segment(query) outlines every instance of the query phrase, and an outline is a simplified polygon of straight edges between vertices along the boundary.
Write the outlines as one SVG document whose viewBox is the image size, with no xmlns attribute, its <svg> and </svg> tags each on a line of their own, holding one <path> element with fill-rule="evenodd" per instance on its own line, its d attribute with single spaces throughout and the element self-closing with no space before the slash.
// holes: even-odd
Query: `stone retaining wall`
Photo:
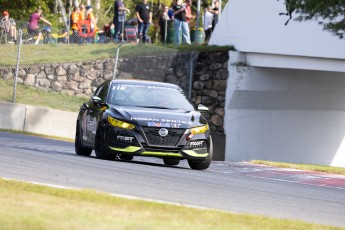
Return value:
<svg viewBox="0 0 345 230">
<path fill-rule="evenodd" d="M 97 86 L 104 81 L 113 77 L 114 64 L 114 60 L 101 60 L 97 61 L 70 63 L 23 66 L 19 67 L 18 82 L 46 90 L 54 91 L 77 96 L 84 95 L 91 96 Z M 228 74 L 228 52 L 209 52 L 207 53 L 200 53 L 195 63 L 194 76 L 192 84 L 192 102 L 196 104 L 203 104 L 209 107 L 210 111 L 205 115 L 208 119 L 210 123 L 211 132 L 222 134 L 224 130 L 223 128 L 224 108 L 226 85 Z M 179 84 L 187 93 L 189 88 L 189 78 L 191 59 L 191 53 L 174 54 L 128 58 L 123 58 L 119 59 L 117 78 L 130 78 L 151 80 L 167 82 Z M 0 76 L 4 79 L 13 79 L 15 72 L 15 68 L 8 68 L 2 67 L 0 70 Z"/>
</svg>

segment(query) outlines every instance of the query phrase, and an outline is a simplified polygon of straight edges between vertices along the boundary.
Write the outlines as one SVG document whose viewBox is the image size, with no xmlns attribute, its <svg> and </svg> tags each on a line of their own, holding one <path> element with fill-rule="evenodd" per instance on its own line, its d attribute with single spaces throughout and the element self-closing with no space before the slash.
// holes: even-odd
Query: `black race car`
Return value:
<svg viewBox="0 0 345 230">
<path fill-rule="evenodd" d="M 189 101 L 181 88 L 173 84 L 147 81 L 127 80 L 114 80 L 105 82 L 99 86 L 89 101 L 81 106 L 76 125 L 75 152 L 79 155 L 90 156 L 93 148 L 97 158 L 106 159 L 113 159 L 117 157 L 124 160 L 132 160 L 134 156 L 149 156 L 162 158 L 165 165 L 178 165 L 180 160 L 187 159 L 191 169 L 207 169 L 211 163 L 213 152 L 212 140 L 207 121 L 200 113 L 208 111 L 207 107 L 199 105 L 197 111 Z"/>
</svg>

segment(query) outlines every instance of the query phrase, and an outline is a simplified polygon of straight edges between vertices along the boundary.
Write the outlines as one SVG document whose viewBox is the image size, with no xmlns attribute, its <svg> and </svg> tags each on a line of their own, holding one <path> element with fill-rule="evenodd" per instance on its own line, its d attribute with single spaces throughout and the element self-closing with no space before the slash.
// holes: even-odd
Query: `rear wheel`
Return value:
<svg viewBox="0 0 345 230">
<path fill-rule="evenodd" d="M 180 159 L 173 159 L 167 158 L 163 158 L 163 161 L 165 165 L 174 166 L 179 164 L 180 163 Z"/>
<path fill-rule="evenodd" d="M 188 162 L 189 166 L 193 169 L 200 170 L 207 169 L 210 165 L 212 160 L 213 154 L 213 147 L 212 138 L 210 135 L 210 142 L 208 148 L 208 155 L 205 160 L 200 161 L 194 160 L 188 160 Z"/>
<path fill-rule="evenodd" d="M 115 158 L 115 154 L 104 144 L 104 134 L 101 129 L 99 124 L 98 126 L 95 138 L 95 153 L 97 158 L 102 159 L 110 160 Z"/>
<path fill-rule="evenodd" d="M 81 127 L 77 124 L 75 140 L 75 151 L 77 155 L 90 156 L 92 152 L 92 150 L 91 148 L 83 147 L 82 144 L 82 137 L 83 135 Z"/>
</svg>

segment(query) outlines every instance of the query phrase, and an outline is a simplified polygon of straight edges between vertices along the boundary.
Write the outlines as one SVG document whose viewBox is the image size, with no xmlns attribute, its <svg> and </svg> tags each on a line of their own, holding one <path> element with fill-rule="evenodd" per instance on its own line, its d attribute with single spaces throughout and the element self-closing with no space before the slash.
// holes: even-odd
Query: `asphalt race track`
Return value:
<svg viewBox="0 0 345 230">
<path fill-rule="evenodd" d="M 66 187 L 81 188 L 88 188 L 108 192 L 113 194 L 188 205 L 225 210 L 238 213 L 256 214 L 279 218 L 297 219 L 315 223 L 345 227 L 345 176 L 282 169 L 235 162 L 213 162 L 209 169 L 203 171 L 191 170 L 186 161 L 182 161 L 178 167 L 165 167 L 161 159 L 139 157 L 130 162 L 117 160 L 109 161 L 96 159 L 93 153 L 91 157 L 77 156 L 74 152 L 74 143 L 45 139 L 36 137 L 0 132 L 0 177 Z"/>
</svg>

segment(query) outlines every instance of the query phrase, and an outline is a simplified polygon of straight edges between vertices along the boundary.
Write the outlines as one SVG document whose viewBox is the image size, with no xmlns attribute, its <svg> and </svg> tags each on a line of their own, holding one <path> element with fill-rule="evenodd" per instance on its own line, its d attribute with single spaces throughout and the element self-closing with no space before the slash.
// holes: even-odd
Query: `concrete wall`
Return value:
<svg viewBox="0 0 345 230">
<path fill-rule="evenodd" d="M 226 98 L 225 119 L 226 149 L 225 160 L 244 161 L 254 159 L 313 164 L 328 165 L 345 167 L 345 73 L 337 72 L 273 68 L 266 68 L 254 67 L 232 63 L 229 68 L 230 76 L 228 80 L 228 85 Z"/>
<path fill-rule="evenodd" d="M 288 16 L 278 14 L 287 12 L 283 0 L 230 0 L 224 8 L 220 20 L 215 28 L 209 43 L 213 45 L 234 45 L 237 51 L 246 52 L 268 53 L 301 56 L 336 58 L 345 59 L 345 50 L 344 41 L 333 35 L 329 32 L 323 30 L 322 26 L 315 21 L 299 22 L 291 20 L 286 27 L 284 23 L 288 20 Z M 293 14 L 293 18 L 299 17 L 297 14 Z"/>
<path fill-rule="evenodd" d="M 25 105 L 8 103 L 4 102 L 0 102 L 0 128 L 7 129 L 30 132 L 40 134 L 55 136 L 74 139 L 75 135 L 75 128 L 77 116 L 77 113 L 68 112 L 44 108 Z"/>
</svg>

